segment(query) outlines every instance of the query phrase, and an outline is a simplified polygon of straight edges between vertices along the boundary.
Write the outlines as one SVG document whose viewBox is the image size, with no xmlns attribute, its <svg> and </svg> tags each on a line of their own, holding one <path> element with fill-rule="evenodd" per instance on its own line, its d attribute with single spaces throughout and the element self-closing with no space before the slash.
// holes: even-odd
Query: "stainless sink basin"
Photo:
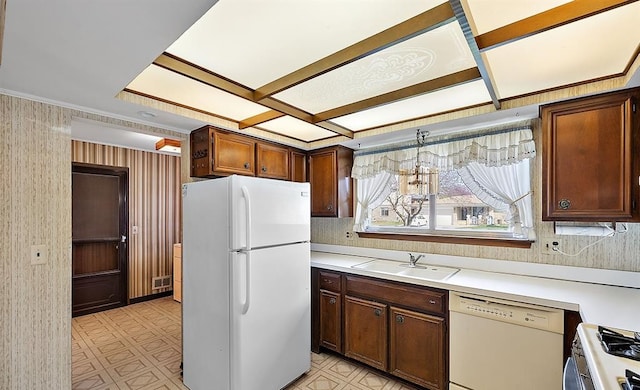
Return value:
<svg viewBox="0 0 640 390">
<path fill-rule="evenodd" d="M 456 268 L 426 265 L 417 265 L 414 267 L 410 267 L 408 263 L 401 263 L 396 261 L 377 259 L 354 265 L 351 268 L 361 269 L 369 271 L 421 279 L 430 280 L 445 280 L 452 276 L 460 270 Z"/>
</svg>

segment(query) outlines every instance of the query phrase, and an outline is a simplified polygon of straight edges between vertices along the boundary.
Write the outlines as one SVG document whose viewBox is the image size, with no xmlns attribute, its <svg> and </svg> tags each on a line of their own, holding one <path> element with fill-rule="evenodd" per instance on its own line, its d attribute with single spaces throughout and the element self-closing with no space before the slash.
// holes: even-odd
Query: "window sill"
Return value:
<svg viewBox="0 0 640 390">
<path fill-rule="evenodd" d="M 474 245 L 516 248 L 528 249 L 534 241 L 500 238 L 491 238 L 469 237 L 456 236 L 434 235 L 397 233 L 379 232 L 356 232 L 360 238 L 383 239 L 409 241 L 433 242 L 453 244 Z"/>
</svg>

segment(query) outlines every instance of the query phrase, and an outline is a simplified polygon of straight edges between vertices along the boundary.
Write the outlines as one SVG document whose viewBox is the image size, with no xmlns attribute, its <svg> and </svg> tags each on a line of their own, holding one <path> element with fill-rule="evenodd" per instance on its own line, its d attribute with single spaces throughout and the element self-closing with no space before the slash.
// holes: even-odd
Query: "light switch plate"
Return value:
<svg viewBox="0 0 640 390">
<path fill-rule="evenodd" d="M 47 246 L 45 245 L 31 245 L 31 265 L 35 265 L 44 264 L 46 263 L 48 259 L 47 252 Z"/>
</svg>

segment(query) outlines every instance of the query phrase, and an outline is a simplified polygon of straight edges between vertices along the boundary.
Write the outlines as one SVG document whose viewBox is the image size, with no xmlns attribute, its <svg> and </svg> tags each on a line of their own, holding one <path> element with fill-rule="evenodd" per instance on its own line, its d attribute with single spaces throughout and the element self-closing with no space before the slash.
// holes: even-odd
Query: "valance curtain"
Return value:
<svg viewBox="0 0 640 390">
<path fill-rule="evenodd" d="M 437 169 L 441 171 L 456 170 L 470 190 L 481 200 L 495 209 L 507 212 L 514 237 L 534 240 L 532 204 L 530 193 L 531 187 L 529 159 L 534 158 L 536 153 L 530 122 L 521 122 L 496 128 L 484 129 L 473 134 L 428 140 L 426 145 L 420 147 L 419 153 L 415 142 L 386 148 L 381 150 L 368 150 L 355 153 L 352 177 L 357 179 L 357 195 L 355 231 L 363 231 L 367 224 L 368 210 L 380 205 L 389 194 L 395 175 L 415 169 L 417 157 L 421 166 Z"/>
<path fill-rule="evenodd" d="M 531 130 L 530 126 L 519 126 L 514 130 L 504 129 L 497 130 L 493 129 L 489 135 L 477 135 L 461 136 L 449 139 L 444 138 L 427 141 L 427 145 L 420 147 L 419 157 L 421 166 L 437 168 L 442 171 L 457 169 L 471 162 L 477 162 L 486 166 L 501 166 L 513 164 L 535 156 L 535 147 Z M 415 143 L 408 144 L 376 151 L 369 150 L 355 153 L 352 177 L 356 179 L 360 179 L 374 176 L 383 171 L 395 174 L 399 174 L 402 170 L 411 170 L 415 167 L 418 151 Z"/>
</svg>

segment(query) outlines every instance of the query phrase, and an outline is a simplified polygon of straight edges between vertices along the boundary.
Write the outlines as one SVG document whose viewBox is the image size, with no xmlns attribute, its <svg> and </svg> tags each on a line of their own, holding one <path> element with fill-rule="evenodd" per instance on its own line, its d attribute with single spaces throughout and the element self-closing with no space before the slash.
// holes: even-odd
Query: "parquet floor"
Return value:
<svg viewBox="0 0 640 390">
<path fill-rule="evenodd" d="M 73 390 L 185 389 L 180 375 L 181 351 L 181 305 L 169 297 L 165 297 L 116 309 L 74 318 L 72 322 L 72 355 L 73 359 L 72 378 Z M 286 390 L 414 390 L 414 388 L 392 380 L 356 363 L 344 360 L 335 355 L 311 353 L 312 367 L 310 371 L 289 386 Z"/>
</svg>

